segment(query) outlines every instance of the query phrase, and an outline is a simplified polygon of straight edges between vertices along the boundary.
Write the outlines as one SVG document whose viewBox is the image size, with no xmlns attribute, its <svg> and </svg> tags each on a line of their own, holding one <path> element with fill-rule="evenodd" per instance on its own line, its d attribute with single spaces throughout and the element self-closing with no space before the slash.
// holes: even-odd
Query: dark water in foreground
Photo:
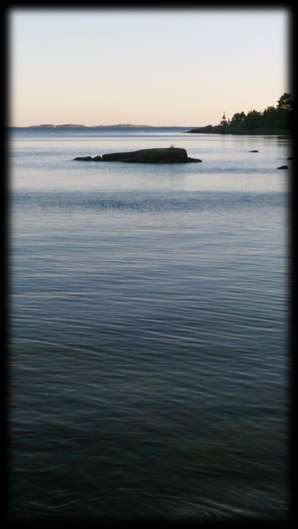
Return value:
<svg viewBox="0 0 298 529">
<path fill-rule="evenodd" d="M 85 136 L 83 132 L 59 134 L 21 132 L 13 134 L 11 152 L 11 428 L 11 502 L 11 515 L 31 518 L 90 517 L 101 519 L 153 518 L 173 520 L 274 519 L 287 517 L 287 316 L 287 172 L 275 170 L 288 156 L 288 141 L 272 137 L 224 137 L 163 134 Z M 78 154 L 93 154 L 170 144 L 187 148 L 189 155 L 202 158 L 203 164 L 159 167 L 121 164 L 79 164 L 70 160 Z M 247 152 L 255 147 L 260 151 L 257 155 Z"/>
</svg>

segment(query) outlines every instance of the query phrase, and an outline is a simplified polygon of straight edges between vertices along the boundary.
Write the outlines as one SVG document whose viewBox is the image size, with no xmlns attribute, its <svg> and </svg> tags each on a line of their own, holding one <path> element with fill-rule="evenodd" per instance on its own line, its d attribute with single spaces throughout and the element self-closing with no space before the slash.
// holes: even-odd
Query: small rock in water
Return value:
<svg viewBox="0 0 298 529">
<path fill-rule="evenodd" d="M 260 152 L 257 150 L 252 150 L 248 152 L 255 153 Z"/>
<path fill-rule="evenodd" d="M 287 165 L 283 165 L 277 168 L 278 169 L 283 169 L 281 170 L 285 169 L 288 169 L 288 166 Z"/>
</svg>

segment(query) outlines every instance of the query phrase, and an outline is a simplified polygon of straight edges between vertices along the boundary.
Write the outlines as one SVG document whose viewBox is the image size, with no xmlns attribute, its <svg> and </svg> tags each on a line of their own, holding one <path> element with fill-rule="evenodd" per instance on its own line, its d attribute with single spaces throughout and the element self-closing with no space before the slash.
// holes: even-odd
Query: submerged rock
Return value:
<svg viewBox="0 0 298 529">
<path fill-rule="evenodd" d="M 194 158 L 188 157 L 186 149 L 171 147 L 169 148 L 158 148 L 144 149 L 136 151 L 128 152 L 104 154 L 101 156 L 89 157 L 91 156 L 83 157 L 78 157 L 73 160 L 86 161 L 106 161 L 113 162 L 115 161 L 129 163 L 179 163 L 202 162 L 202 160 Z"/>
<path fill-rule="evenodd" d="M 278 169 L 283 169 L 281 170 L 285 169 L 288 169 L 288 166 L 287 165 L 283 165 L 277 168 Z"/>
<path fill-rule="evenodd" d="M 257 153 L 260 151 L 256 150 L 251 150 L 249 152 L 253 153 Z"/>
</svg>

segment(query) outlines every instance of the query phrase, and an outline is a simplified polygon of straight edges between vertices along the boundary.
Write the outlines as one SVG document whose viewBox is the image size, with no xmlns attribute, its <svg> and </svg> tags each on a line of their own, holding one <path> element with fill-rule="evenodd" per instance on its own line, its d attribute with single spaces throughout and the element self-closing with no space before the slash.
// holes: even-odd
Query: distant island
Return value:
<svg viewBox="0 0 298 529">
<path fill-rule="evenodd" d="M 242 111 L 234 114 L 231 120 L 227 120 L 224 113 L 221 121 L 217 126 L 209 125 L 190 129 L 185 132 L 192 133 L 203 133 L 234 134 L 291 134 L 293 114 L 293 101 L 290 94 L 284 93 L 278 101 L 276 107 L 272 106 L 267 107 L 263 112 L 252 110 L 246 114 Z"/>
<path fill-rule="evenodd" d="M 122 130 L 129 129 L 144 129 L 148 130 L 163 129 L 174 129 L 187 131 L 191 127 L 183 126 L 158 126 L 142 124 L 141 125 L 127 124 L 123 124 L 119 124 L 103 125 L 94 125 L 72 124 L 43 124 L 24 126 L 14 126 L 9 128 L 16 129 L 34 130 L 47 129 L 84 129 L 124 129 Z"/>
<path fill-rule="evenodd" d="M 41 124 L 39 125 L 31 125 L 27 127 L 21 127 L 24 128 L 131 128 L 138 127 L 138 125 L 126 124 L 122 124 L 102 125 L 91 125 L 91 126 L 80 124 L 56 124 L 58 125 L 50 124 Z M 141 127 L 147 127 L 147 125 L 139 125 Z"/>
</svg>

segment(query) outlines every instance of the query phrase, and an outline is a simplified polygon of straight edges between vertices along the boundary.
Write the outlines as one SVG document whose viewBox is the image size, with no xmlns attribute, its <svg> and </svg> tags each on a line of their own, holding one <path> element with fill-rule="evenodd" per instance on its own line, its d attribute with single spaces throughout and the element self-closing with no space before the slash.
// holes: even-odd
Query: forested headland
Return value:
<svg viewBox="0 0 298 529">
<path fill-rule="evenodd" d="M 235 113 L 231 119 L 226 119 L 225 113 L 219 125 L 209 125 L 188 130 L 187 132 L 194 133 L 212 133 L 251 134 L 290 134 L 292 130 L 293 108 L 293 101 L 290 94 L 284 93 L 279 99 L 276 106 L 269 106 L 262 112 L 252 110 L 247 113 L 242 111 Z"/>
</svg>

